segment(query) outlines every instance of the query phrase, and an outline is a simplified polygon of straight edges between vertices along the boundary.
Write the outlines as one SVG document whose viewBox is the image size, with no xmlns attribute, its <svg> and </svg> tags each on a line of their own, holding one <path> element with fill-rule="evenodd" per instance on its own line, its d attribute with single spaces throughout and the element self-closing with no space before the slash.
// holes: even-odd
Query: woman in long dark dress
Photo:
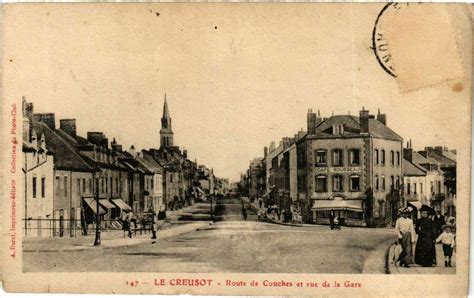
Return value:
<svg viewBox="0 0 474 298">
<path fill-rule="evenodd" d="M 426 267 L 430 267 L 434 264 L 435 256 L 435 251 L 436 229 L 432 220 L 428 216 L 431 208 L 425 205 L 423 205 L 420 210 L 421 214 L 421 218 L 417 222 L 415 231 L 418 235 L 418 239 L 416 244 L 415 255 L 415 263 L 422 266 Z"/>
</svg>

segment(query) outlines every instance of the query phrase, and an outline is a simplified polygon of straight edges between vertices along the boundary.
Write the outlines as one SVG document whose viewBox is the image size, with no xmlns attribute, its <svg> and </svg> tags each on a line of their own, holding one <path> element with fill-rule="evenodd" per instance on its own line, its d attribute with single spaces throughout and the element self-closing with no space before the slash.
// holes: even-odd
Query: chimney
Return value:
<svg viewBox="0 0 474 298">
<path fill-rule="evenodd" d="M 47 125 L 50 129 L 55 130 L 55 114 L 53 113 L 36 113 L 38 114 L 33 114 L 34 118 L 34 121 L 43 122 Z"/>
<path fill-rule="evenodd" d="M 360 122 L 360 133 L 368 133 L 369 131 L 369 111 L 364 109 L 364 107 L 363 107 L 359 114 Z"/>
<path fill-rule="evenodd" d="M 105 134 L 101 141 L 101 146 L 106 149 L 107 149 L 109 148 L 108 143 L 108 138 L 105 137 Z"/>
<path fill-rule="evenodd" d="M 187 159 L 187 150 L 183 150 L 183 158 Z"/>
<path fill-rule="evenodd" d="M 403 148 L 403 158 L 411 162 L 412 162 L 413 150 L 412 148 Z"/>
<path fill-rule="evenodd" d="M 76 119 L 60 119 L 60 129 L 64 131 L 69 134 L 69 135 L 74 137 L 77 135 L 76 128 Z"/>
<path fill-rule="evenodd" d="M 382 114 L 380 113 L 380 109 L 378 109 L 377 120 L 382 123 L 382 124 L 387 125 L 387 119 L 386 114 Z"/>
<path fill-rule="evenodd" d="M 111 148 L 113 151 L 117 151 L 121 152 L 122 150 L 122 145 L 117 144 L 116 140 L 114 137 L 111 143 Z"/>
<path fill-rule="evenodd" d="M 136 156 L 136 151 L 134 146 L 133 144 L 130 148 L 129 152 L 132 156 L 134 159 Z"/>
<path fill-rule="evenodd" d="M 268 147 L 265 146 L 264 149 L 264 158 L 266 158 L 268 154 Z"/>
<path fill-rule="evenodd" d="M 33 106 L 34 108 L 33 103 L 29 102 L 26 102 L 26 101 L 25 97 L 22 97 L 23 111 L 23 117 L 25 117 L 30 120 L 31 123 L 33 120 L 33 110 L 34 112 Z"/>
<path fill-rule="evenodd" d="M 439 155 L 441 155 L 443 152 L 443 146 L 435 146 L 434 148 L 434 152 Z"/>
<path fill-rule="evenodd" d="M 308 109 L 307 118 L 307 126 L 308 134 L 312 135 L 316 133 L 317 119 L 318 118 L 316 113 L 313 113 L 312 109 Z"/>
<path fill-rule="evenodd" d="M 275 143 L 276 142 L 272 141 L 269 146 L 269 152 L 273 152 L 271 151 L 275 150 Z"/>
<path fill-rule="evenodd" d="M 89 142 L 98 146 L 102 146 L 102 139 L 106 137 L 105 136 L 102 132 L 87 132 L 87 139 Z"/>
</svg>

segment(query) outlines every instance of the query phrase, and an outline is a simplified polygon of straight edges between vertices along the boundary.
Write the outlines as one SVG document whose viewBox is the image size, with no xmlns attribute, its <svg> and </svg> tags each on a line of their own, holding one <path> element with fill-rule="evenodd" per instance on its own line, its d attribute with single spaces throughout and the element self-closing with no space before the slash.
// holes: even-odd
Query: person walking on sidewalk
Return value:
<svg viewBox="0 0 474 298">
<path fill-rule="evenodd" d="M 445 258 L 445 267 L 451 267 L 451 261 L 454 245 L 455 247 L 455 236 L 450 225 L 444 225 L 443 228 L 444 232 L 440 234 L 438 238 L 437 237 L 436 242 L 441 242 L 443 247 L 443 251 Z"/>
<path fill-rule="evenodd" d="M 429 213 L 433 209 L 426 205 L 422 205 L 420 209 L 421 214 L 421 218 L 417 222 L 415 231 L 418 235 L 418 239 L 416 244 L 415 255 L 415 263 L 424 267 L 431 267 L 435 262 L 436 253 L 435 248 L 436 233 L 436 229 L 431 218 L 428 217 Z"/>
<path fill-rule="evenodd" d="M 395 226 L 395 230 L 398 237 L 398 241 L 402 247 L 402 251 L 399 258 L 400 266 L 409 267 L 410 265 L 414 264 L 413 257 L 412 245 L 412 241 L 414 241 L 415 234 L 413 222 L 409 216 L 411 211 L 408 207 L 401 209 L 401 217 L 397 219 Z"/>
<path fill-rule="evenodd" d="M 156 238 L 156 234 L 158 230 L 158 215 L 155 211 L 152 216 L 152 235 L 151 240 L 152 238 L 152 243 L 155 243 Z"/>
<path fill-rule="evenodd" d="M 259 207 L 261 210 L 262 206 L 263 203 L 261 199 L 259 199 Z"/>
</svg>

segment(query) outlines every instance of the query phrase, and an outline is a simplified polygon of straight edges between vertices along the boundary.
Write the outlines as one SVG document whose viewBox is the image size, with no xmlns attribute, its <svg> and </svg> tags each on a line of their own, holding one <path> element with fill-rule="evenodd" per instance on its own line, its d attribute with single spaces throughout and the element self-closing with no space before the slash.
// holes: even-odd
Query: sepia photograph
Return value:
<svg viewBox="0 0 474 298">
<path fill-rule="evenodd" d="M 165 293 L 238 294 L 299 293 L 313 295 L 335 295 L 328 288 L 354 291 L 353 295 L 384 294 L 379 282 L 389 277 L 395 287 L 405 280 L 458 279 L 458 284 L 422 283 L 433 291 L 445 286 L 444 293 L 465 295 L 467 289 L 471 143 L 471 31 L 471 10 L 465 5 L 402 3 L 361 4 L 149 4 L 82 4 L 6 5 L 4 13 L 4 113 L 5 191 L 9 198 L 5 213 L 6 264 L 15 273 L 9 277 L 16 291 L 53 292 L 88 292 L 83 283 L 92 283 L 89 291 L 105 293 Z M 37 276 L 38 284 L 29 285 Z"/>
</svg>

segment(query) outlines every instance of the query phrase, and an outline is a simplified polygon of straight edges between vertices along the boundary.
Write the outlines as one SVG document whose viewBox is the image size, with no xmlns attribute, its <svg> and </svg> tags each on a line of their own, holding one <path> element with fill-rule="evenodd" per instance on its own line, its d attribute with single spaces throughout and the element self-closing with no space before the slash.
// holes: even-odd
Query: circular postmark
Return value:
<svg viewBox="0 0 474 298">
<path fill-rule="evenodd" d="M 398 13 L 401 9 L 407 8 L 411 5 L 419 4 L 421 3 L 404 3 L 392 2 L 386 4 L 382 9 L 378 15 L 376 19 L 372 33 L 372 48 L 374 52 L 376 58 L 381 67 L 390 75 L 394 77 L 397 77 L 396 69 L 394 68 L 392 56 L 389 45 L 384 32 L 382 23 L 383 17 L 389 14 L 394 13 Z"/>
<path fill-rule="evenodd" d="M 392 64 L 392 57 L 389 50 L 388 44 L 382 29 L 379 24 L 382 17 L 386 10 L 398 3 L 387 3 L 380 12 L 377 17 L 375 23 L 372 34 L 372 48 L 374 52 L 376 58 L 381 67 L 390 75 L 394 77 L 397 77 L 395 70 Z"/>
</svg>

